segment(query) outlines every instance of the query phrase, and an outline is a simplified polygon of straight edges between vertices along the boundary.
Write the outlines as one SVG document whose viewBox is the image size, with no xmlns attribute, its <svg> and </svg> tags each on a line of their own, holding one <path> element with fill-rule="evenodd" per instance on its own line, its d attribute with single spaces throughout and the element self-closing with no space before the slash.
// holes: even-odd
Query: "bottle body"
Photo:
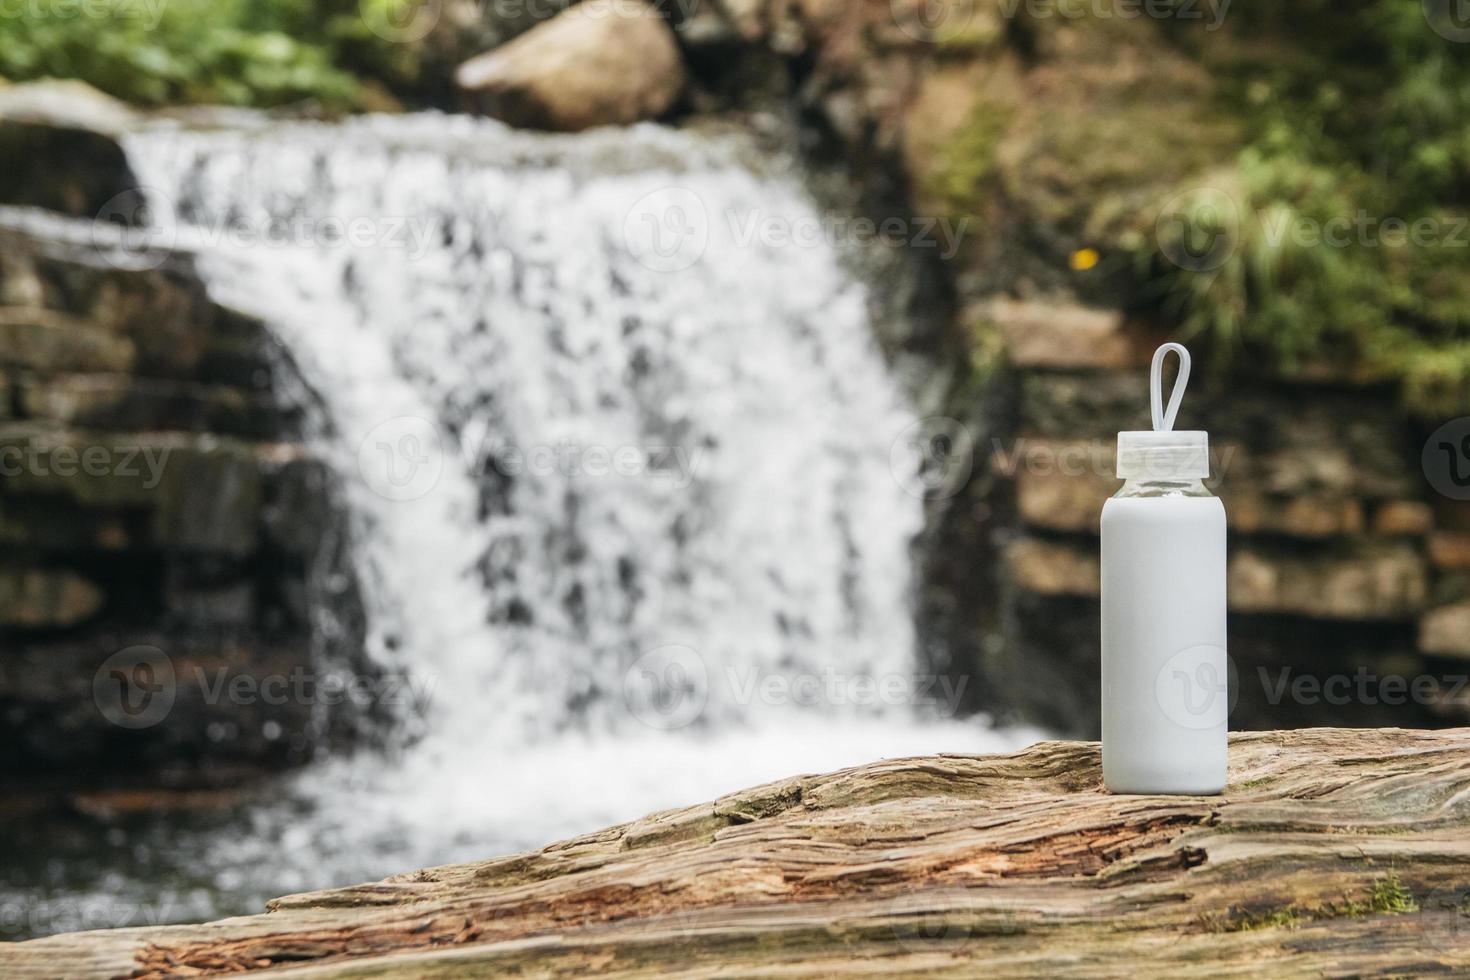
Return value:
<svg viewBox="0 0 1470 980">
<path fill-rule="evenodd" d="M 1226 534 L 1224 506 L 1198 480 L 1154 483 L 1131 480 L 1104 505 L 1101 523 L 1102 756 L 1105 783 L 1110 791 L 1126 793 L 1214 794 L 1225 789 L 1229 700 L 1226 643 Z"/>
</svg>

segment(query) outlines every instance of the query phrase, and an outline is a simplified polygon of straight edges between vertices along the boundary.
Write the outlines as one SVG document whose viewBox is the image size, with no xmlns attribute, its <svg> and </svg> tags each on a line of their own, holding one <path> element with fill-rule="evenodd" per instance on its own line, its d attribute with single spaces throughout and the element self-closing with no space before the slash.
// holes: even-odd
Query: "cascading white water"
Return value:
<svg viewBox="0 0 1470 980">
<path fill-rule="evenodd" d="M 162 232 L 198 253 L 201 273 L 216 299 L 266 319 L 288 347 L 327 409 L 319 445 L 346 479 L 369 606 L 371 657 L 409 672 L 431 696 L 407 746 L 387 759 L 367 752 L 318 766 L 299 791 L 313 800 L 310 823 L 288 830 L 324 862 L 312 871 L 274 867 L 276 891 L 518 848 L 770 778 L 904 753 L 1005 748 L 1027 736 L 943 721 L 914 702 L 952 700 L 951 689 L 917 682 L 908 551 L 923 514 L 890 467 L 893 444 L 914 420 L 874 345 L 865 293 L 820 234 L 821 217 L 793 178 L 748 167 L 741 143 L 648 127 L 570 137 L 528 136 L 487 121 L 429 115 L 209 131 L 153 127 L 126 140 Z"/>
</svg>

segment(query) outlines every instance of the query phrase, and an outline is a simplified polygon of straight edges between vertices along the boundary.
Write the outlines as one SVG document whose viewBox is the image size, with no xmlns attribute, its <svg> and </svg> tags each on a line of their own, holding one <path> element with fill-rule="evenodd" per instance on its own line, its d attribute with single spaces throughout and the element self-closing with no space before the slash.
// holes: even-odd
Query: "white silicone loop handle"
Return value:
<svg viewBox="0 0 1470 980">
<path fill-rule="evenodd" d="M 1158 348 L 1152 358 L 1150 378 L 1150 391 L 1152 422 L 1154 431 L 1172 431 L 1188 380 L 1190 372 L 1190 354 L 1182 344 L 1170 342 L 1162 345 Z M 1162 370 L 1164 359 L 1171 350 L 1179 357 L 1179 366 L 1166 411 L 1162 406 Z"/>
</svg>

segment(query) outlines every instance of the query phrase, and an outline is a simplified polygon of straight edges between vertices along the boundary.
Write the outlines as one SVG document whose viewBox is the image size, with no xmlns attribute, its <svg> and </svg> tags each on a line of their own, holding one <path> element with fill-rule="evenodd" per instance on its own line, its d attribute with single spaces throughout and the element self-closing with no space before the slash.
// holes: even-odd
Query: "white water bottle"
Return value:
<svg viewBox="0 0 1470 980">
<path fill-rule="evenodd" d="M 1101 522 L 1102 759 L 1105 784 L 1110 791 L 1124 793 L 1213 794 L 1223 791 L 1226 782 L 1228 691 L 1226 640 L 1226 525 L 1224 508 L 1201 481 L 1209 475 L 1207 432 L 1172 430 L 1190 371 L 1189 353 L 1181 344 L 1167 343 L 1155 351 L 1150 374 L 1153 431 L 1118 432 L 1116 475 L 1126 483 L 1103 507 Z M 1166 411 L 1162 408 L 1161 377 L 1163 360 L 1170 350 L 1179 356 L 1179 371 Z"/>
</svg>

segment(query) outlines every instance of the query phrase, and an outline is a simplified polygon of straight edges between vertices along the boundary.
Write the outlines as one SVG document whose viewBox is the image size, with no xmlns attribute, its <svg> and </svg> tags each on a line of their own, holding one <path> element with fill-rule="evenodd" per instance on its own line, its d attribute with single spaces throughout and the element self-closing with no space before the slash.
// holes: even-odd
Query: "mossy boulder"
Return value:
<svg viewBox="0 0 1470 980">
<path fill-rule="evenodd" d="M 138 120 L 134 112 L 124 104 L 78 81 L 46 81 L 0 87 L 0 170 L 6 177 L 0 184 L 0 203 L 40 207 L 79 217 L 94 218 L 119 196 L 137 190 L 138 184 L 119 142 L 120 135 Z"/>
</svg>

